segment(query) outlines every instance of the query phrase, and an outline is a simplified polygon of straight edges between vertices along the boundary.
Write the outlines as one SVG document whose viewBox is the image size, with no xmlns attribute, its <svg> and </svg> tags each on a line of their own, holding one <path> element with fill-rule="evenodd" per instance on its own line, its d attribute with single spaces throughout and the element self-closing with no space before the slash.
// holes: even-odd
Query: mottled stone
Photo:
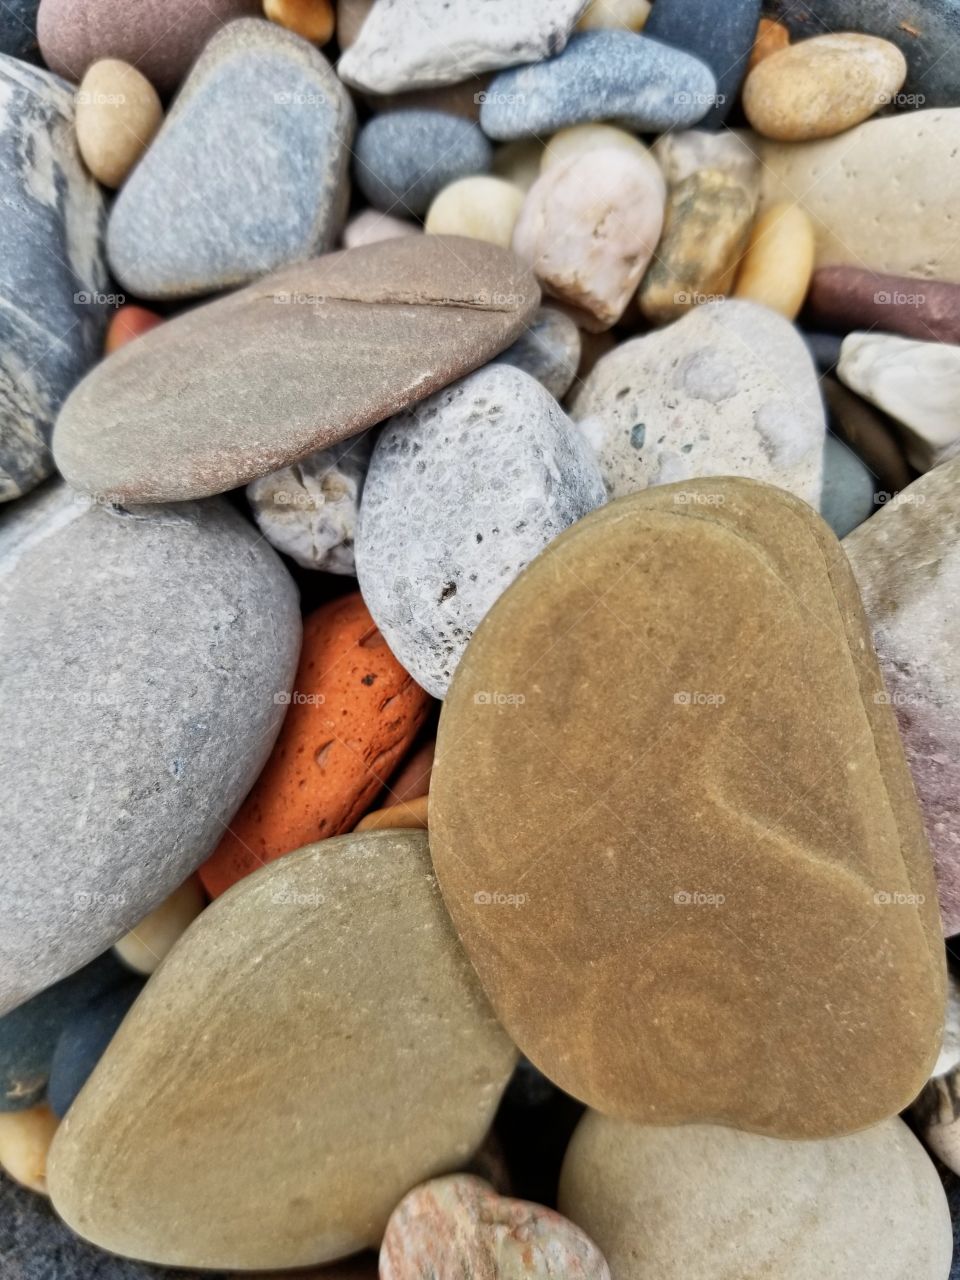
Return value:
<svg viewBox="0 0 960 1280">
<path fill-rule="evenodd" d="M 91 63 L 104 58 L 116 58 L 136 66 L 161 93 L 169 96 L 178 86 L 198 54 L 224 24 L 247 15 L 260 14 L 263 0 L 182 0 L 138 0 L 136 22 L 130 21 L 128 13 L 111 0 L 41 0 L 37 24 L 39 43 L 46 64 L 65 78 L 79 83 Z"/>
<path fill-rule="evenodd" d="M 33 63 L 38 61 L 39 49 L 36 36 L 37 14 L 40 0 L 6 0 L 0 11 L 0 53 Z"/>
<path fill-rule="evenodd" d="M 835 138 L 799 144 L 761 140 L 762 177 L 761 206 L 785 202 L 796 202 L 810 214 L 817 232 L 817 266 L 847 264 L 891 274 L 960 282 L 960 237 L 956 236 L 953 212 L 960 204 L 960 167 L 955 163 L 960 114 L 960 108 L 899 115 L 870 120 Z"/>
<path fill-rule="evenodd" d="M 108 991 L 74 1013 L 64 1027 L 56 1047 L 51 1064 L 48 1094 L 49 1105 L 55 1116 L 63 1118 L 91 1074 L 144 985 L 141 980 L 128 980 L 120 986 Z"/>
<path fill-rule="evenodd" d="M 677 1128 L 631 1125 L 590 1112 L 581 1122 L 568 1149 L 560 1184 L 560 1209 L 597 1239 L 617 1280 L 681 1280 L 773 1276 L 781 1280 L 907 1280 L 947 1280 L 953 1239 L 948 1207 L 936 1170 L 915 1137 L 898 1117 L 891 1118 L 862 1133 L 810 1142 L 779 1141 L 716 1126 L 692 1125 Z"/>
<path fill-rule="evenodd" d="M 820 513 L 838 538 L 843 538 L 872 515 L 875 509 L 875 477 L 863 461 L 842 441 L 828 432 L 824 444 L 823 481 L 819 506 Z"/>
<path fill-rule="evenodd" d="M 809 215 L 800 207 L 790 202 L 771 206 L 754 222 L 747 247 L 741 262 L 733 292 L 735 297 L 767 306 L 792 321 L 801 309 L 809 287 L 815 259 L 815 230 Z"/>
<path fill-rule="evenodd" d="M 153 143 L 119 194 L 108 221 L 107 248 L 111 268 L 124 287 L 144 298 L 185 298 L 242 284 L 279 267 L 331 249 L 343 225 L 348 195 L 347 171 L 355 118 L 351 99 L 322 54 L 293 33 L 262 19 L 245 19 L 225 26 L 204 48 Z M 171 174 L 190 174 L 189 183 L 171 181 Z"/>
<path fill-rule="evenodd" d="M 418 1280 L 429 1275 L 487 1280 L 508 1276 L 515 1279 L 564 1277 L 573 1280 L 610 1280 L 610 1270 L 596 1246 L 578 1227 L 552 1210 L 536 1204 L 497 1195 L 487 1182 L 475 1177 L 463 1174 L 430 1181 L 410 1191 L 395 1209 L 388 1222 L 380 1252 L 380 1280 Z"/>
<path fill-rule="evenodd" d="M 879 330 L 921 340 L 960 344 L 960 284 L 883 274 L 851 266 L 822 267 L 814 273 L 807 303 L 807 312 L 815 322 L 842 333 L 857 329 Z"/>
<path fill-rule="evenodd" d="M 704 128 L 717 128 L 722 125 L 738 96 L 749 62 L 760 17 L 761 0 L 726 0 L 718 6 L 711 0 L 658 0 L 659 7 L 654 8 L 644 27 L 647 35 L 699 58 L 711 68 L 717 83 L 717 100 L 704 121 Z"/>
<path fill-rule="evenodd" d="M 700 60 L 647 37 L 623 30 L 595 30 L 574 34 L 563 53 L 534 64 L 501 72 L 492 80 L 481 109 L 481 125 L 490 138 L 504 140 L 531 135 L 544 136 L 568 125 L 605 120 L 617 120 L 636 132 L 661 132 L 668 129 L 686 128 L 700 120 L 715 103 L 716 84 L 712 71 Z"/>
<path fill-rule="evenodd" d="M 726 301 L 698 307 L 675 324 L 621 344 L 600 360 L 572 398 L 569 410 L 597 455 L 610 497 L 620 497 L 653 485 L 713 475 L 743 475 L 783 487 L 815 506 L 820 495 L 825 422 L 813 363 L 794 326 L 768 309 L 742 301 Z"/>
<path fill-rule="evenodd" d="M 807 504 L 781 490 L 739 478 L 713 477 L 636 494 L 586 516 L 544 550 L 494 604 L 463 656 L 442 709 L 430 796 L 430 850 L 456 930 L 504 1026 L 521 1051 L 560 1088 L 606 1114 L 656 1125 L 705 1123 L 789 1138 L 829 1137 L 875 1125 L 910 1103 L 941 1049 L 945 976 L 931 862 L 910 777 L 850 569 L 834 535 Z"/>
<path fill-rule="evenodd" d="M 642 314 L 654 324 L 664 324 L 705 303 L 717 301 L 731 291 L 738 265 L 746 248 L 756 206 L 756 191 L 741 184 L 735 177 L 718 169 L 700 169 L 671 190 L 666 205 L 663 231 L 652 262 L 639 288 L 638 301 Z"/>
<path fill-rule="evenodd" d="M 206 899 L 197 876 L 191 876 L 157 907 L 142 919 L 114 945 L 114 954 L 130 969 L 141 974 L 150 974 L 155 970 L 181 935 L 206 906 Z"/>
<path fill-rule="evenodd" d="M 61 1125 L 47 1166 L 52 1203 L 70 1226 L 105 1249 L 170 1265 L 256 1269 L 313 1265 L 377 1245 L 392 1209 L 412 1184 L 462 1165 L 482 1141 L 515 1062 L 515 1051 L 494 1018 L 449 922 L 431 871 L 427 837 L 423 832 L 385 831 L 330 840 L 301 849 L 247 879 L 204 911 L 152 978 Z M 171 1142 L 171 1133 L 190 1134 L 190 1144 Z"/>
<path fill-rule="evenodd" d="M 344 82 L 375 93 L 386 93 L 458 82 L 483 71 L 537 61 L 562 49 L 587 0 L 538 0 L 537 4 L 516 5 L 515 0 L 485 0 L 481 5 L 468 0 L 448 0 L 439 6 L 431 0 L 378 0 L 337 66 Z"/>
<path fill-rule="evenodd" d="M 750 190 L 759 190 L 760 162 L 755 140 L 747 131 L 728 129 L 712 133 L 702 128 L 665 133 L 654 142 L 651 150 L 661 167 L 668 187 L 672 188 L 702 169 L 719 169 L 729 174 Z"/>
<path fill-rule="evenodd" d="M 922 476 L 843 542 L 873 630 L 873 640 L 886 683 L 888 699 L 895 710 L 935 860 L 944 934 L 960 933 L 960 650 L 957 645 L 960 600 L 960 459 L 955 459 Z"/>
<path fill-rule="evenodd" d="M 299 463 L 253 481 L 247 488 L 247 496 L 259 527 L 270 543 L 306 568 L 347 575 L 354 575 L 354 536 L 361 494 L 372 447 L 370 432 L 355 437 L 309 455 Z"/>
<path fill-rule="evenodd" d="M 960 346 L 914 340 L 873 331 L 850 333 L 843 341 L 837 373 L 847 386 L 888 414 L 902 427 L 907 458 L 918 471 L 926 471 L 955 454 L 960 446 Z"/>
<path fill-rule="evenodd" d="M 357 248 L 387 240 L 420 234 L 421 228 L 415 224 L 372 209 L 364 209 L 352 217 L 345 227 L 342 236 L 343 247 L 347 249 Z"/>
<path fill-rule="evenodd" d="M 460 179 L 445 187 L 433 200 L 425 218 L 425 231 L 433 235 L 464 236 L 478 239 L 506 248 L 510 247 L 517 218 L 523 203 L 523 192 L 513 184 L 497 177 L 478 175 Z"/>
<path fill-rule="evenodd" d="M 551 307 L 542 307 L 537 312 L 529 326 L 517 341 L 493 362 L 514 366 L 538 380 L 558 402 L 566 395 L 576 375 L 581 353 L 580 332 L 572 319 L 563 312 Z"/>
<path fill-rule="evenodd" d="M 226 503 L 175 505 L 136 512 L 90 503 L 57 484 L 16 505 L 0 526 L 0 663 L 7 674 L 0 716 L 0 771 L 5 780 L 0 818 L 7 840 L 0 870 L 0 1010 L 8 1009 L 90 961 L 163 900 L 203 859 L 256 777 L 279 729 L 284 710 L 276 699 L 290 690 L 301 635 L 296 589 L 274 552 Z"/>
<path fill-rule="evenodd" d="M 0 202 L 4 210 L 0 229 L 0 503 L 31 490 L 54 469 L 48 445 L 57 411 L 71 388 L 100 355 L 106 319 L 108 282 L 101 249 L 104 212 L 101 192 L 82 165 L 74 138 L 74 97 L 59 79 L 13 58 L 0 55 Z"/>
<path fill-rule="evenodd" d="M 821 379 L 821 386 L 829 413 L 831 430 L 856 452 L 865 462 L 879 482 L 878 499 L 888 500 L 912 482 L 913 474 L 907 463 L 895 427 L 888 417 L 845 387 L 831 374 Z"/>
<path fill-rule="evenodd" d="M 102 183 L 111 188 L 119 187 L 147 149 L 163 120 L 163 110 L 156 90 L 136 68 L 116 59 L 105 59 L 93 64 L 85 74 L 76 97 L 76 136 L 81 155 L 89 171 Z"/>
<path fill-rule="evenodd" d="M 519 258 L 530 263 L 545 292 L 573 308 L 582 327 L 607 329 L 621 317 L 631 299 L 656 248 L 663 224 L 665 189 L 658 166 L 648 153 L 634 154 L 621 148 L 605 148 L 579 154 L 546 169 L 528 193 L 516 224 L 512 245 Z"/>
<path fill-rule="evenodd" d="M 553 537 L 605 500 L 599 470 L 566 416 L 538 382 L 518 370 L 499 364 L 480 370 L 388 422 L 378 438 L 364 489 L 356 547 L 357 572 L 364 599 L 392 651 L 423 688 L 442 698 L 470 637 L 498 596 Z M 409 524 L 408 512 L 417 512 L 416 525 Z"/>
<path fill-rule="evenodd" d="M 168 501 L 226 491 L 297 462 L 310 454 L 355 435 L 496 355 L 518 337 L 541 301 L 533 275 L 510 253 L 479 241 L 418 235 L 315 258 L 173 319 L 117 353 L 77 386 L 58 418 L 55 446 L 56 464 L 74 487 L 88 493 L 115 493 L 122 502 Z M 238 412 L 238 405 L 255 406 L 255 412 Z"/>
<path fill-rule="evenodd" d="M 354 150 L 354 173 L 357 184 L 372 206 L 380 210 L 418 217 L 425 214 L 435 196 L 446 186 L 460 178 L 488 172 L 492 158 L 492 148 L 477 125 L 456 116 L 436 111 L 418 110 L 399 110 L 373 117 L 359 132 Z"/>
</svg>

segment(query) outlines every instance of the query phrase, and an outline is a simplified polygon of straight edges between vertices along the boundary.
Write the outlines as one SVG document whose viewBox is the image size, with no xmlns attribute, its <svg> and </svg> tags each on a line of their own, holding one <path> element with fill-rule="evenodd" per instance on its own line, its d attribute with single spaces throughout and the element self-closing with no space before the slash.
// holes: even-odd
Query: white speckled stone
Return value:
<svg viewBox="0 0 960 1280">
<path fill-rule="evenodd" d="M 569 410 L 597 454 L 609 494 L 616 498 L 656 485 L 715 475 L 737 475 L 768 482 L 790 491 L 816 507 L 821 492 L 825 421 L 814 364 L 795 327 L 778 314 L 751 302 L 728 300 L 698 307 L 673 324 L 622 344 L 601 359 L 572 399 Z"/>
<path fill-rule="evenodd" d="M 259 528 L 271 544 L 307 568 L 348 575 L 354 574 L 354 536 L 362 488 L 372 449 L 371 433 L 367 432 L 310 455 L 298 463 L 251 482 L 246 489 Z"/>
<path fill-rule="evenodd" d="M 518 369 L 492 364 L 455 383 L 387 422 L 377 442 L 364 489 L 356 546 L 357 574 L 366 604 L 394 654 L 420 684 L 441 699 L 467 643 L 489 608 L 529 561 L 563 529 L 604 502 L 603 484 L 595 462 L 563 412 L 542 385 Z"/>
<path fill-rule="evenodd" d="M 383 94 L 463 81 L 482 71 L 536 61 L 562 50 L 587 0 L 482 0 L 447 0 L 442 5 L 433 0 L 378 0 L 354 41 L 340 59 L 337 70 L 344 82 L 366 91 Z"/>
<path fill-rule="evenodd" d="M 566 313 L 550 307 L 541 307 L 519 339 L 492 362 L 510 365 L 522 370 L 539 381 L 559 402 L 568 391 L 576 375 L 580 360 L 582 344 L 579 330 L 574 322 Z"/>
<path fill-rule="evenodd" d="M 895 419 L 904 427 L 904 444 L 908 459 L 918 471 L 927 471 L 955 453 L 960 447 L 960 346 L 914 340 L 891 334 L 872 332 L 856 332 L 847 335 L 842 344 L 837 373 L 843 383 Z"/>
</svg>

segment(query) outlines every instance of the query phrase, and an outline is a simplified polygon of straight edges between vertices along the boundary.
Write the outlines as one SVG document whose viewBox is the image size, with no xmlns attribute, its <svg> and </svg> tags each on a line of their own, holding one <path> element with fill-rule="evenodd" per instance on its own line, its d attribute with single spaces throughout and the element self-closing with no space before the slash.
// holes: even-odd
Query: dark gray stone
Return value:
<svg viewBox="0 0 960 1280">
<path fill-rule="evenodd" d="M 185 503 L 130 511 L 94 504 L 56 483 L 16 505 L 0 523 L 0 661 L 5 685 L 0 710 L 0 830 L 0 1013 L 82 966 L 122 936 L 180 884 L 209 853 L 270 754 L 299 657 L 300 623 L 296 589 L 277 556 L 252 527 L 224 502 Z"/>
<path fill-rule="evenodd" d="M 718 128 L 726 118 L 736 99 L 747 70 L 760 16 L 761 0 L 724 0 L 719 4 L 714 0 L 658 0 L 644 27 L 644 34 L 698 57 L 712 69 L 717 79 L 717 103 L 701 121 L 700 128 Z"/>
<path fill-rule="evenodd" d="M 100 355 L 106 318 L 108 281 L 101 251 L 104 211 L 101 190 L 82 166 L 75 142 L 73 95 L 66 84 L 51 74 L 9 56 L 0 57 L 0 298 L 0 503 L 31 490 L 54 469 L 48 443 L 61 402 Z"/>
<path fill-rule="evenodd" d="M 489 137 L 503 141 L 529 135 L 544 136 L 565 126 L 594 121 L 614 120 L 637 132 L 659 132 L 690 127 L 700 121 L 715 104 L 717 80 L 704 61 L 644 36 L 621 30 L 595 30 L 573 35 L 563 52 L 542 62 L 499 72 L 483 95 L 480 124 Z"/>
<path fill-rule="evenodd" d="M 552 307 L 541 307 L 519 339 L 492 362 L 510 365 L 522 370 L 538 381 L 558 400 L 562 399 L 574 381 L 580 361 L 582 344 L 579 330 L 574 322 L 567 314 Z"/>
<path fill-rule="evenodd" d="M 376 116 L 365 125 L 358 135 L 354 155 L 354 173 L 358 186 L 374 208 L 401 216 L 423 217 L 436 194 L 450 183 L 460 178 L 490 171 L 493 150 L 477 125 L 458 116 L 432 110 L 398 110 Z"/>
<path fill-rule="evenodd" d="M 271 22 L 248 17 L 224 26 L 202 52 L 155 140 L 119 194 L 110 216 L 106 246 L 113 271 L 124 286 L 142 297 L 157 299 L 195 296 L 243 283 L 285 264 L 331 249 L 342 227 L 349 192 L 346 174 L 356 115 L 348 94 L 321 53 L 301 38 Z"/>
<path fill-rule="evenodd" d="M 34 62 L 38 60 L 39 52 L 36 30 L 39 0 L 5 0 L 0 9 L 0 52 L 17 58 Z"/>
<path fill-rule="evenodd" d="M 122 985 L 106 992 L 75 1012 L 64 1027 L 57 1043 L 51 1064 L 47 1103 L 56 1116 L 63 1118 L 91 1074 L 144 985 L 143 981 L 129 979 Z"/>
</svg>

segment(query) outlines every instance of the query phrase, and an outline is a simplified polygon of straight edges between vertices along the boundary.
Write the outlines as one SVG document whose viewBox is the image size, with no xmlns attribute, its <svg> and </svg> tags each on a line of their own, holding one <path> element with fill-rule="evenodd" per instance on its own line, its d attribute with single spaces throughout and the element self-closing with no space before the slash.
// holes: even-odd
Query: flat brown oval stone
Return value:
<svg viewBox="0 0 960 1280">
<path fill-rule="evenodd" d="M 287 267 L 237 292 L 187 312 L 116 352 L 79 384 L 63 406 L 55 428 L 53 449 L 57 466 L 75 489 L 121 503 L 160 502 L 220 493 L 295 462 L 392 415 L 492 358 L 515 341 L 539 305 L 540 291 L 532 274 L 511 252 L 486 242 L 458 237 L 418 236 L 386 241 L 309 260 Z"/>
<path fill-rule="evenodd" d="M 960 283 L 885 274 L 850 266 L 822 267 L 814 273 L 806 303 L 807 312 L 815 324 L 843 333 L 863 329 L 875 329 L 921 340 L 955 344 L 960 342 Z"/>
<path fill-rule="evenodd" d="M 921 1089 L 939 1049 L 944 1006 L 944 959 L 930 859 L 907 767 L 850 569 L 835 537 L 808 506 L 784 492 L 746 479 L 719 478 L 656 487 L 601 508 L 560 535 L 501 596 L 472 638 L 442 710 L 430 799 L 430 848 L 456 928 L 501 1019 L 520 1049 L 555 1083 L 603 1113 L 650 1123 L 712 1122 L 781 1137 L 829 1136 L 861 1129 L 901 1110 Z"/>
</svg>

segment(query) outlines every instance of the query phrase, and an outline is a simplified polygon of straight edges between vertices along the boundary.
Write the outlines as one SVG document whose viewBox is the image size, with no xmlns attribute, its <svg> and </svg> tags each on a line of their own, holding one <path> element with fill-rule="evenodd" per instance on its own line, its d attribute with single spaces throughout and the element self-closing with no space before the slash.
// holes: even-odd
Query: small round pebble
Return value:
<svg viewBox="0 0 960 1280">
<path fill-rule="evenodd" d="M 793 321 L 801 309 L 811 281 L 815 257 L 815 230 L 809 215 L 798 205 L 786 201 L 769 206 L 755 221 L 734 289 L 734 296 L 764 305 Z"/>
<path fill-rule="evenodd" d="M 831 434 L 826 434 L 823 465 L 824 470 L 820 506 L 820 513 L 839 538 L 843 538 L 870 517 L 876 509 L 875 502 L 876 480 L 866 464 L 843 442 Z"/>
<path fill-rule="evenodd" d="M 115 954 L 130 968 L 138 973 L 147 975 L 154 972 L 179 938 L 205 907 L 206 899 L 197 876 L 189 876 L 166 900 L 140 921 L 138 925 L 114 945 Z"/>
<path fill-rule="evenodd" d="M 357 184 L 372 206 L 383 211 L 419 217 L 425 214 L 437 193 L 458 179 L 488 172 L 492 158 L 492 148 L 477 125 L 460 117 L 437 111 L 419 110 L 399 110 L 375 116 L 359 131 L 354 148 L 354 173 Z"/>
<path fill-rule="evenodd" d="M 385 829 L 428 829 L 428 796 L 422 796 L 373 811 L 365 816 L 355 828 L 356 832 Z"/>
<path fill-rule="evenodd" d="M 104 185 L 113 189 L 119 188 L 148 147 L 163 121 L 163 110 L 156 90 L 139 70 L 125 62 L 114 59 L 104 59 L 93 64 L 86 72 L 77 93 L 76 124 L 77 143 L 88 170 Z"/>
<path fill-rule="evenodd" d="M 105 334 L 104 353 L 109 354 L 145 333 L 163 323 L 163 317 L 148 309 L 135 304 L 126 303 L 112 315 Z"/>
<path fill-rule="evenodd" d="M 618 29 L 639 32 L 644 26 L 649 16 L 651 8 L 650 0 L 590 0 L 577 25 L 577 30 Z"/>
<path fill-rule="evenodd" d="M 576 324 L 566 313 L 550 307 L 541 307 L 523 335 L 493 362 L 511 365 L 524 371 L 543 385 L 556 400 L 561 400 L 571 386 L 576 375 L 581 353 L 581 336 Z"/>
<path fill-rule="evenodd" d="M 76 1012 L 64 1027 L 53 1057 L 47 1101 L 54 1115 L 63 1118 L 106 1050 L 115 1033 L 143 987 L 143 982 L 131 980 L 96 999 Z"/>
<path fill-rule="evenodd" d="M 342 235 L 343 248 L 352 249 L 386 240 L 421 234 L 421 228 L 410 222 L 373 209 L 364 209 L 358 213 L 347 223 Z"/>
<path fill-rule="evenodd" d="M 511 245 L 514 228 L 524 197 L 523 191 L 509 181 L 491 176 L 473 176 L 461 179 L 448 186 L 435 197 L 426 216 L 425 229 L 429 234 L 465 236 L 486 241 L 507 248 Z"/>
<path fill-rule="evenodd" d="M 46 1176 L 47 1154 L 60 1121 L 47 1104 L 43 1103 L 29 1109 L 16 1112 L 0 1113 L 0 1166 L 14 1179 L 35 1192 L 47 1195 Z"/>
<path fill-rule="evenodd" d="M 322 45 L 331 39 L 335 26 L 335 17 L 332 0 L 263 0 L 264 16 L 311 42 Z"/>
<path fill-rule="evenodd" d="M 637 154 L 647 154 L 647 149 L 638 138 L 624 130 L 611 125 L 593 123 L 573 126 L 556 132 L 546 146 L 542 154 L 540 171 L 545 172 L 555 165 L 583 153 L 603 148 L 619 148 Z"/>
</svg>

